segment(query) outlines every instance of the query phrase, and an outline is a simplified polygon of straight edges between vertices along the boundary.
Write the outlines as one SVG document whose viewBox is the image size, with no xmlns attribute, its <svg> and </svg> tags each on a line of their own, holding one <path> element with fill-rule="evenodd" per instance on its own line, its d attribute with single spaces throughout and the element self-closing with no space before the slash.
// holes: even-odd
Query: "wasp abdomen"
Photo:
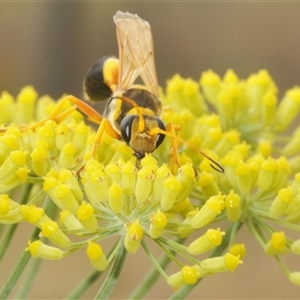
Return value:
<svg viewBox="0 0 300 300">
<path fill-rule="evenodd" d="M 88 100 L 95 101 L 107 100 L 112 95 L 115 90 L 118 79 L 118 72 L 119 62 L 117 58 L 113 56 L 107 56 L 103 57 L 95 63 L 88 72 L 84 80 L 83 85 L 85 95 Z"/>
</svg>

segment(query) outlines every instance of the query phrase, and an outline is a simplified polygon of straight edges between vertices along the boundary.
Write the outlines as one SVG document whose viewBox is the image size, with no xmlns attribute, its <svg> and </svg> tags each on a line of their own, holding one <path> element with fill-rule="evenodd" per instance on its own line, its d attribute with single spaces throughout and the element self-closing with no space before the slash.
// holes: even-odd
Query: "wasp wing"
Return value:
<svg viewBox="0 0 300 300">
<path fill-rule="evenodd" d="M 118 11 L 114 17 L 114 20 L 116 24 L 118 44 L 119 48 L 119 58 L 120 62 L 119 77 L 118 90 L 125 91 L 132 87 L 137 77 L 140 76 L 149 91 L 158 97 L 159 91 L 154 59 L 152 34 L 149 23 L 135 15 Z"/>
</svg>

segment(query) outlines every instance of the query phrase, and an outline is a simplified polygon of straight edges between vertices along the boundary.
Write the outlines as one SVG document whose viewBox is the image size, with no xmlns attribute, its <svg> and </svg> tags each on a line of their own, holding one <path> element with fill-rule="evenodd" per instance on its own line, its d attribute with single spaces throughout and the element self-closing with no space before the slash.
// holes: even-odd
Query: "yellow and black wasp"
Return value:
<svg viewBox="0 0 300 300">
<path fill-rule="evenodd" d="M 177 141 L 186 143 L 190 147 L 203 155 L 213 163 L 212 167 L 221 172 L 225 171 L 219 164 L 198 149 L 176 136 L 176 125 L 168 124 L 167 127 L 159 117 L 162 111 L 162 103 L 159 98 L 159 87 L 155 67 L 152 35 L 149 23 L 135 15 L 118 11 L 114 17 L 116 27 L 119 50 L 119 59 L 112 56 L 106 56 L 95 63 L 87 74 L 83 84 L 86 98 L 93 101 L 109 99 L 104 111 L 103 116 L 86 103 L 73 96 L 68 96 L 60 102 L 47 119 L 55 119 L 58 115 L 64 102 L 69 100 L 92 120 L 99 124 L 91 155 L 94 155 L 104 132 L 114 138 L 125 141 L 132 149 L 138 160 L 142 159 L 146 153 L 152 153 L 163 141 L 166 135 L 172 138 L 172 153 L 173 161 L 178 165 L 177 150 Z M 143 82 L 143 86 L 135 85 L 135 81 L 139 76 Z M 39 126 L 44 120 L 31 127 L 32 128 Z"/>
<path fill-rule="evenodd" d="M 166 135 L 170 136 L 174 139 L 178 139 L 175 134 L 174 129 L 172 125 L 166 126 L 159 117 L 162 111 L 162 103 L 159 98 L 159 88 L 155 66 L 153 44 L 151 29 L 149 23 L 135 15 L 118 11 L 114 17 L 117 31 L 117 35 L 119 50 L 119 60 L 113 56 L 107 56 L 102 58 L 94 64 L 87 74 L 84 83 L 85 94 L 88 99 L 94 101 L 110 98 L 103 113 L 104 123 L 101 127 L 106 128 L 106 132 L 114 137 L 121 137 L 133 150 L 135 156 L 139 159 L 143 158 L 146 153 L 152 153 L 163 141 Z M 138 77 L 141 78 L 145 86 L 139 86 L 134 84 Z M 210 160 L 217 166 L 219 170 L 224 171 L 218 164 L 201 152 L 206 157 Z"/>
<path fill-rule="evenodd" d="M 135 156 L 139 159 L 143 158 L 146 153 L 152 153 L 163 141 L 165 136 L 162 131 L 166 130 L 165 125 L 159 117 L 162 111 L 162 104 L 159 98 L 159 94 L 158 83 L 155 69 L 152 36 L 149 23 L 134 15 L 118 11 L 114 17 L 114 20 L 116 24 L 119 49 L 119 61 L 114 57 L 104 57 L 94 64 L 88 73 L 84 82 L 85 93 L 88 99 L 93 100 L 100 100 L 107 97 L 110 92 L 112 95 L 108 102 L 104 111 L 103 116 L 109 124 L 108 129 L 119 135 L 133 150 Z M 145 87 L 133 85 L 135 81 L 139 76 L 144 83 Z"/>
</svg>

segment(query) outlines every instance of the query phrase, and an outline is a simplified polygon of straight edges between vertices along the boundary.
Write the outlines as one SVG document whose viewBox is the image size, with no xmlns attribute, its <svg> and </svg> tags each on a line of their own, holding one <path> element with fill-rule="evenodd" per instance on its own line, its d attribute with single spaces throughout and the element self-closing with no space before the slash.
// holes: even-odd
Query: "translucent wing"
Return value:
<svg viewBox="0 0 300 300">
<path fill-rule="evenodd" d="M 140 76 L 149 91 L 158 97 L 158 85 L 154 59 L 152 35 L 149 23 L 135 15 L 118 11 L 114 17 L 114 21 L 116 24 L 117 34 L 119 49 L 119 58 L 120 62 L 119 77 L 118 90 L 127 90 L 132 87 L 137 77 Z"/>
</svg>

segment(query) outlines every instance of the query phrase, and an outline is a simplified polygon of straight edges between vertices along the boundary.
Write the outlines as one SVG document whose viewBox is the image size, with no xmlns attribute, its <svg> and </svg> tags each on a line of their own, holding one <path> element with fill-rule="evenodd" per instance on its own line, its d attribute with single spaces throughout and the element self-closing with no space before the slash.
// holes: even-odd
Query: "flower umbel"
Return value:
<svg viewBox="0 0 300 300">
<path fill-rule="evenodd" d="M 96 131 L 86 123 L 84 117 L 67 102 L 58 116 L 42 122 L 55 107 L 55 102 L 48 96 L 39 97 L 32 87 L 25 87 L 15 99 L 5 91 L 0 98 L 0 106 L 6 109 L 7 113 L 0 116 L 0 121 L 3 125 L 0 138 L 0 223 L 10 225 L 26 221 L 40 230 L 39 239 L 29 241 L 26 250 L 34 257 L 55 260 L 61 259 L 84 247 L 88 260 L 95 269 L 103 271 L 110 267 L 123 249 L 132 254 L 144 249 L 158 272 L 174 290 L 184 291 L 183 286 L 193 286 L 201 279 L 211 274 L 234 271 L 246 253 L 245 246 L 234 237 L 243 224 L 253 234 L 268 256 L 274 256 L 291 282 L 300 286 L 299 271 L 290 269 L 283 261 L 283 254 L 288 252 L 298 256 L 300 252 L 299 238 L 292 238 L 291 231 L 299 232 L 300 209 L 299 127 L 289 136 L 286 131 L 300 111 L 300 88 L 296 87 L 288 91 L 280 102 L 277 98 L 277 88 L 267 71 L 263 70 L 241 81 L 233 71 L 229 70 L 222 79 L 210 70 L 202 74 L 199 84 L 191 79 L 184 79 L 176 75 L 168 81 L 165 92 L 161 92 L 164 108 L 161 118 L 167 123 L 175 123 L 181 126 L 181 136 L 187 143 L 178 145 L 178 158 L 181 165 L 174 171 L 170 166 L 170 150 L 172 141 L 167 137 L 161 146 L 151 155 L 146 155 L 139 163 L 132 154 L 132 150 L 121 141 L 116 140 L 104 134 L 96 150 L 95 155 L 91 155 Z M 168 274 L 149 250 L 147 243 L 149 239 L 159 246 L 171 262 L 177 265 L 178 271 L 173 274 Z M 222 165 L 226 173 L 219 173 L 210 166 L 210 162 L 188 145 L 192 144 Z M 116 236 L 120 241 L 108 252 L 102 246 L 102 241 Z M 25 200 L 18 200 L 18 190 L 28 186 L 32 188 Z M 50 200 L 57 213 L 51 213 L 46 205 Z M 183 242 L 189 236 L 189 243 Z M 222 227 L 217 223 L 223 220 Z"/>
</svg>

